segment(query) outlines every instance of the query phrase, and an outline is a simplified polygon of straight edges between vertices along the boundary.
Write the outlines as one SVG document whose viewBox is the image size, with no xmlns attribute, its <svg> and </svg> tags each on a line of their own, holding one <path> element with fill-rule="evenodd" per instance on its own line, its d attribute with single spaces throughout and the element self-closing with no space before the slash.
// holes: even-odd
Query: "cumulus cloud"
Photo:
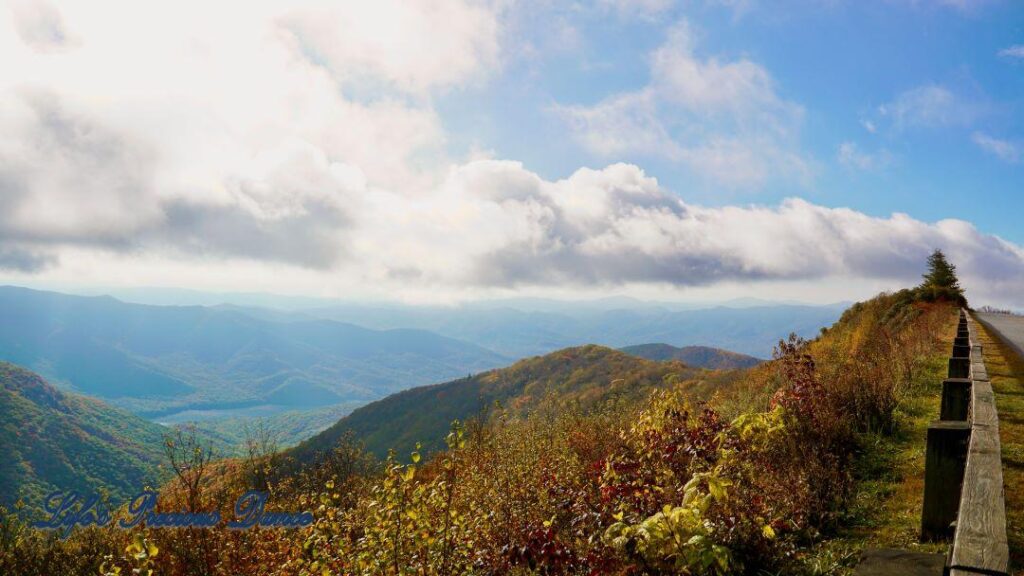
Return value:
<svg viewBox="0 0 1024 576">
<path fill-rule="evenodd" d="M 160 193 L 156 188 L 157 144 L 109 128 L 82 111 L 68 109 L 50 93 L 30 93 L 11 101 L 3 128 L 9 137 L 0 142 L 0 240 L 35 244 L 44 255 L 62 244 L 90 245 L 119 250 L 156 249 L 186 252 L 193 255 L 240 256 L 325 267 L 341 255 L 348 210 L 355 207 L 366 184 L 364 175 L 356 168 L 329 160 L 321 149 L 301 141 L 286 141 L 253 157 L 250 169 L 224 174 L 220 182 L 222 197 L 201 197 Z M 14 260 L 21 262 L 49 262 L 38 258 Z"/>
<path fill-rule="evenodd" d="M 80 110 L 69 109 L 49 92 L 23 91 L 11 93 L 0 104 L 0 128 L 5 136 L 0 141 L 0 239 L 45 244 L 69 242 L 115 246 L 125 242 L 157 215 L 149 195 L 153 163 L 152 154 L 145 141 L 135 141 L 132 136 L 104 125 Z"/>
<path fill-rule="evenodd" d="M 977 131 L 972 134 L 972 141 L 978 146 L 987 152 L 992 154 L 1006 162 L 1014 163 L 1019 161 L 1022 155 L 1021 145 L 1008 140 L 996 138 L 982 132 Z"/>
<path fill-rule="evenodd" d="M 588 150 L 602 157 L 614 158 L 632 154 L 683 161 L 695 172 L 719 184 L 732 187 L 757 187 L 774 176 L 806 182 L 812 171 L 799 150 L 798 137 L 803 115 L 803 108 L 778 96 L 773 78 L 763 67 L 745 58 L 729 61 L 697 56 L 694 30 L 685 22 L 680 22 L 671 28 L 664 43 L 650 54 L 650 82 L 641 89 L 612 95 L 593 105 L 558 105 L 554 110 L 566 122 L 575 138 Z"/>
<path fill-rule="evenodd" d="M 389 272 L 430 285 L 454 285 L 484 289 L 545 286 L 615 286 L 651 283 L 695 288 L 725 282 L 816 280 L 838 277 L 883 280 L 906 286 L 917 282 L 926 256 L 935 248 L 944 249 L 962 270 L 967 286 L 979 294 L 1011 297 L 1024 281 L 1024 252 L 1020 247 L 980 232 L 966 222 L 951 219 L 929 224 L 899 213 L 882 219 L 848 209 L 822 207 L 794 197 L 776 206 L 703 207 L 687 203 L 632 164 L 614 164 L 600 170 L 581 169 L 563 180 L 546 180 L 514 161 L 482 160 L 457 166 L 428 200 L 402 206 L 377 197 L 376 220 L 362 234 L 366 246 L 376 246 L 374 262 L 387 264 L 378 274 L 384 278 Z"/>
<path fill-rule="evenodd" d="M 478 71 L 495 66 L 498 58 L 498 25 L 496 12 L 485 6 L 459 0 L 437 0 L 429 2 L 404 2 L 400 0 L 380 0 L 372 2 L 323 2 L 301 5 L 281 17 L 280 25 L 291 34 L 301 51 L 330 69 L 336 78 L 352 86 L 357 79 L 362 85 L 377 78 L 388 86 L 419 94 L 435 88 L 453 86 L 475 77 Z"/>
<path fill-rule="evenodd" d="M 712 114 L 721 114 L 742 121 L 767 122 L 773 130 L 789 130 L 789 123 L 785 116 L 801 113 L 799 108 L 780 99 L 775 92 L 774 81 L 763 67 L 746 59 L 722 62 L 715 58 L 701 59 L 695 56 L 696 41 L 694 31 L 685 21 L 675 25 L 669 32 L 665 43 L 653 52 L 651 59 L 652 80 L 658 92 L 666 99 L 691 112 L 707 111 Z"/>
<path fill-rule="evenodd" d="M 256 157 L 252 172 L 234 175 L 224 182 L 231 200 L 212 203 L 174 198 L 163 203 L 161 219 L 139 235 L 141 241 L 190 255 L 235 256 L 327 269 L 345 257 L 347 249 L 346 237 L 353 213 L 358 211 L 361 194 L 365 193 L 365 176 L 357 168 L 329 160 L 322 150 L 305 142 L 284 142 L 279 148 Z"/>
<path fill-rule="evenodd" d="M 444 0 L 429 8 L 419 3 L 383 6 L 379 3 L 255 2 L 242 11 L 195 1 L 165 5 L 137 2 L 113 2 L 108 11 L 78 3 L 17 5 L 0 13 L 0 27 L 13 26 L 19 35 L 0 35 L 0 226 L 0 242 L 28 244 L 42 260 L 6 257 L 24 271 L 30 262 L 45 263 L 64 246 L 91 247 L 137 253 L 153 250 L 202 258 L 247 258 L 326 268 L 346 257 L 350 217 L 371 185 L 412 191 L 436 181 L 445 136 L 428 95 L 483 75 L 496 58 L 495 18 L 485 5 Z M 350 95 L 345 89 L 352 73 L 389 88 L 377 94 Z M 393 38 L 403 49 L 383 51 L 381 39 Z M 72 43 L 65 21 L 76 31 L 74 50 L 63 50 Z M 328 36 L 346 39 L 328 46 Z"/>
<path fill-rule="evenodd" d="M 1024 45 L 1017 44 L 1019 45 L 1013 45 L 999 51 L 997 55 L 1008 58 L 1024 59 Z"/>
</svg>

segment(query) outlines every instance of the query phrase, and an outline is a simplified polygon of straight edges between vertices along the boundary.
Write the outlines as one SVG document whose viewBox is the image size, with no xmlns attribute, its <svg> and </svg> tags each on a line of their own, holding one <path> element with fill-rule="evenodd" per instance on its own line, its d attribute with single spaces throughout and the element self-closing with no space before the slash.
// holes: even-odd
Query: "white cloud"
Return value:
<svg viewBox="0 0 1024 576">
<path fill-rule="evenodd" d="M 893 159 L 891 154 L 886 150 L 882 150 L 875 153 L 870 153 L 862 151 L 854 142 L 847 141 L 840 144 L 837 150 L 837 159 L 840 164 L 848 168 L 853 168 L 865 171 L 871 171 L 880 169 L 889 165 Z"/>
<path fill-rule="evenodd" d="M 10 270 L 36 271 L 35 278 L 107 284 L 145 280 L 234 289 L 259 285 L 262 290 L 351 297 L 382 296 L 435 300 L 509 291 L 611 289 L 623 286 L 662 286 L 690 289 L 739 283 L 756 286 L 799 281 L 838 285 L 833 297 L 864 297 L 866 293 L 850 292 L 865 282 L 902 287 L 916 283 L 927 254 L 941 247 L 955 262 L 972 297 L 1019 304 L 1024 282 L 1024 249 L 953 219 L 928 224 L 900 213 L 881 219 L 848 209 L 822 207 L 800 199 L 789 199 L 776 206 L 703 207 L 686 203 L 634 165 L 614 164 L 600 170 L 582 169 L 562 180 L 545 180 L 515 161 L 481 160 L 454 166 L 437 186 L 417 196 L 373 187 L 362 191 L 358 208 L 320 219 L 285 221 L 275 236 L 259 235 L 234 257 L 206 263 L 200 254 L 212 237 L 223 233 L 222 243 L 254 238 L 248 227 L 267 218 L 290 218 L 298 207 L 273 203 L 258 209 L 255 217 L 240 219 L 236 211 L 207 211 L 172 228 L 182 233 L 162 237 L 177 244 L 175 250 L 148 249 L 135 254 L 77 244 L 62 250 L 59 265 L 27 250 L 0 254 Z M 293 179 L 294 165 L 320 160 L 305 157 L 301 146 L 280 177 L 287 188 L 312 195 L 319 204 L 332 207 L 333 189 L 343 192 L 362 185 L 359 174 L 338 166 L 334 185 Z M 303 253 L 316 260 L 324 233 L 344 233 L 346 252 L 326 265 L 301 267 Z M 259 206 L 262 193 L 240 189 Z M 292 262 L 293 268 L 282 268 L 278 261 Z M 313 201 L 299 202 L 300 212 Z M 345 220 L 340 232 L 333 224 Z M 39 273 L 48 263 L 53 269 Z"/>
<path fill-rule="evenodd" d="M 997 55 L 1004 57 L 1011 58 L 1024 59 L 1024 45 L 1013 45 L 999 51 Z"/>
<path fill-rule="evenodd" d="M 432 92 L 484 79 L 497 60 L 497 16 L 484 4 L 440 0 L 433 3 L 341 3 L 264 1 L 248 3 L 243 11 L 225 4 L 136 2 L 17 4 L 0 11 L 0 28 L 14 28 L 18 35 L 0 35 L 0 201 L 0 241 L 23 256 L 2 258 L 23 268 L 55 263 L 52 255 L 67 245 L 188 253 L 200 258 L 234 257 L 278 260 L 327 268 L 347 253 L 346 230 L 367 189 L 376 186 L 412 191 L 430 186 L 443 176 L 445 135 L 429 97 Z M 350 95 L 347 86 L 353 73 L 380 85 L 376 92 Z"/>
<path fill-rule="evenodd" d="M 577 105 L 560 106 L 555 109 L 568 125 L 576 138 L 589 150 L 599 155 L 609 157 L 632 153 L 677 158 L 682 154 L 682 148 L 673 139 L 658 113 L 657 96 L 653 90 L 647 89 L 612 96 L 593 106 Z"/>
<path fill-rule="evenodd" d="M 420 213 L 428 220 L 439 219 L 456 238 L 472 237 L 477 240 L 455 257 L 463 266 L 451 261 L 433 271 L 421 270 L 428 276 L 442 270 L 461 270 L 457 277 L 461 282 L 505 285 L 518 283 L 574 281 L 608 283 L 651 281 L 694 286 L 729 279 L 815 278 L 838 274 L 910 278 L 932 247 L 942 247 L 960 255 L 961 236 L 995 247 L 1001 243 L 976 233 L 967 223 L 950 221 L 930 225 L 899 214 L 887 219 L 873 218 L 851 210 L 823 208 L 795 198 L 777 207 L 741 207 L 705 208 L 686 204 L 633 165 L 617 164 L 601 170 L 581 169 L 565 180 L 545 181 L 515 162 L 481 161 L 455 168 L 442 188 L 442 197 L 455 198 L 474 217 L 452 219 L 446 216 L 452 203 L 432 202 L 437 208 Z M 1020 259 L 1020 249 L 1009 250 L 1013 259 Z"/>
<path fill-rule="evenodd" d="M 643 285 L 688 288 L 738 282 L 858 279 L 915 283 L 924 257 L 935 246 L 948 250 L 972 290 L 1016 299 L 1024 290 L 1024 260 L 1021 249 L 959 221 L 920 222 L 902 214 L 883 219 L 794 199 L 775 206 L 700 207 L 686 203 L 632 164 L 613 164 L 601 170 L 581 169 L 561 180 L 545 179 L 515 162 L 486 159 L 463 163 L 444 154 L 445 131 L 432 103 L 433 94 L 482 81 L 499 61 L 500 16 L 485 5 L 438 5 L 445 17 L 430 19 L 418 3 L 394 4 L 394 21 L 370 14 L 378 34 L 328 44 L 332 25 L 344 31 L 355 7 L 254 1 L 243 10 L 218 3 L 111 3 L 102 11 L 93 4 L 69 2 L 44 11 L 43 22 L 59 22 L 64 35 L 0 34 L 0 265 L 5 281 L 29 278 L 69 283 L 170 285 L 342 296 L 416 295 L 431 299 L 515 289 L 581 290 L 589 286 Z M 593 106 L 563 106 L 560 111 L 587 147 L 606 157 L 636 152 L 677 159 L 717 182 L 748 188 L 779 176 L 807 178 L 808 168 L 797 144 L 803 109 L 781 97 L 769 72 L 751 60 L 698 57 L 691 31 L 680 25 L 650 58 L 651 81 L 640 90 L 615 95 Z M 411 46 L 382 52 L 379 37 L 405 37 Z M 18 30 L 14 11 L 0 11 L 0 28 Z M 373 91 L 352 94 L 355 77 L 372 79 Z M 403 21 L 427 17 L 429 27 Z"/>
<path fill-rule="evenodd" d="M 423 245 L 422 252 L 435 254 L 433 264 L 419 267 L 420 277 L 428 279 L 449 274 L 456 283 L 484 286 L 651 283 L 696 287 L 726 281 L 762 281 L 840 277 L 895 280 L 915 284 L 925 257 L 935 248 L 944 249 L 959 266 L 969 287 L 985 294 L 985 279 L 1004 287 L 1024 287 L 1024 249 L 980 232 L 964 221 L 948 220 L 930 224 L 899 214 L 879 219 L 849 209 L 820 207 L 800 199 L 790 199 L 775 207 L 703 207 L 686 204 L 633 165 L 617 164 L 601 170 L 581 169 L 565 180 L 546 181 L 513 162 L 483 161 L 455 168 L 439 193 L 447 202 L 436 199 L 416 212 L 426 221 L 440 222 L 453 238 L 474 238 L 473 244 L 454 251 Z M 425 255 L 410 258 L 407 267 L 432 260 Z M 447 253 L 451 259 L 440 262 L 435 255 Z"/>
<path fill-rule="evenodd" d="M 687 23 L 681 22 L 669 30 L 666 42 L 651 54 L 651 72 L 652 82 L 662 97 L 692 112 L 707 111 L 714 114 L 728 114 L 746 117 L 767 113 L 771 115 L 776 109 L 788 107 L 775 93 L 774 83 L 769 73 L 762 67 L 746 59 L 722 63 L 716 58 L 701 59 L 696 57 L 694 32 Z"/>
<path fill-rule="evenodd" d="M 880 115 L 889 119 L 897 129 L 912 127 L 931 127 L 962 126 L 970 124 L 978 113 L 977 106 L 943 86 L 933 84 L 913 88 L 898 95 L 894 100 L 879 107 Z"/>
<path fill-rule="evenodd" d="M 775 177 L 806 180 L 811 172 L 809 164 L 801 155 L 797 142 L 803 115 L 803 107 L 780 98 L 770 74 L 761 66 L 747 59 L 728 61 L 696 56 L 694 32 L 684 21 L 671 28 L 664 43 L 650 54 L 650 82 L 642 89 L 612 95 L 593 105 L 558 105 L 555 110 L 569 126 L 574 137 L 588 150 L 602 157 L 619 158 L 631 154 L 672 159 L 684 162 L 695 172 L 721 185 L 754 188 Z"/>
<path fill-rule="evenodd" d="M 1014 163 L 1019 161 L 1022 156 L 1022 148 L 1020 144 L 1005 140 L 993 137 L 982 132 L 977 131 L 972 134 L 972 141 L 982 149 L 996 156 L 1006 162 Z"/>
<path fill-rule="evenodd" d="M 1024 285 L 1024 249 L 980 232 L 966 222 L 951 220 L 928 224 L 901 214 L 879 219 L 849 209 L 821 207 L 799 199 L 790 199 L 777 206 L 730 206 L 711 208 L 687 204 L 635 166 L 617 163 L 601 170 L 581 169 L 563 180 L 546 180 L 514 161 L 482 160 L 453 167 L 445 181 L 428 195 L 412 200 L 384 192 L 371 194 L 354 235 L 354 263 L 332 279 L 357 274 L 360 282 L 401 292 L 478 293 L 496 290 L 575 289 L 598 286 L 655 285 L 695 288 L 733 282 L 824 281 L 846 277 L 850 282 L 885 281 L 897 286 L 917 283 L 926 255 L 940 247 L 958 264 L 972 295 L 1014 299 Z"/>
<path fill-rule="evenodd" d="M 78 44 L 79 40 L 66 26 L 59 11 L 51 4 L 44 0 L 15 0 L 11 6 L 14 27 L 18 35 L 24 43 L 39 52 L 57 52 L 72 48 Z"/>
<path fill-rule="evenodd" d="M 329 68 L 335 77 L 343 82 L 379 80 L 405 91 L 422 94 L 431 89 L 453 86 L 475 78 L 481 72 L 493 68 L 498 62 L 498 22 L 496 12 L 485 5 L 459 0 L 434 0 L 427 2 L 404 2 L 400 0 L 377 0 L 372 2 L 316 2 L 291 9 L 279 19 L 281 27 L 291 33 L 301 51 Z"/>
</svg>

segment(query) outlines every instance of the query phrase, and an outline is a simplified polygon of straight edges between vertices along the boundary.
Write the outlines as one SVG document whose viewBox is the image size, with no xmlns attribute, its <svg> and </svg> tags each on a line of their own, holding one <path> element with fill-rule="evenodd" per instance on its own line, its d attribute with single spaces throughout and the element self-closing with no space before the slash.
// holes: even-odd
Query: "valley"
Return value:
<svg viewBox="0 0 1024 576">
<path fill-rule="evenodd" d="M 223 410 L 237 413 L 258 406 L 272 406 L 274 411 L 369 401 L 411 386 L 435 382 L 507 364 L 510 359 L 475 345 L 416 329 L 374 330 L 329 320 L 272 321 L 218 308 L 133 305 L 107 297 L 81 297 L 9 287 L 0 288 L 0 358 L 33 370 L 64 389 L 96 397 L 149 418 L 167 418 L 187 410 Z"/>
<path fill-rule="evenodd" d="M 643 344 L 649 342 L 703 343 L 716 341 L 769 356 L 776 335 L 791 332 L 809 336 L 838 316 L 839 308 L 751 302 L 735 307 L 692 308 L 622 299 L 570 305 L 547 301 L 515 301 L 447 308 L 400 306 L 327 307 L 313 299 L 303 308 L 289 310 L 236 305 L 211 296 L 188 295 L 211 305 L 158 305 L 127 303 L 108 296 L 77 296 L 12 287 L 0 287 L 0 359 L 34 370 L 61 389 L 97 398 L 168 427 L 194 422 L 229 452 L 240 448 L 245 428 L 262 420 L 279 434 L 284 447 L 296 444 L 324 430 L 355 409 L 405 389 L 436 384 L 512 365 L 517 359 L 596 342 L 608 345 L 635 345 L 625 351 L 656 361 L 679 360 L 694 368 L 738 368 L 756 365 L 756 357 L 709 347 Z"/>
</svg>

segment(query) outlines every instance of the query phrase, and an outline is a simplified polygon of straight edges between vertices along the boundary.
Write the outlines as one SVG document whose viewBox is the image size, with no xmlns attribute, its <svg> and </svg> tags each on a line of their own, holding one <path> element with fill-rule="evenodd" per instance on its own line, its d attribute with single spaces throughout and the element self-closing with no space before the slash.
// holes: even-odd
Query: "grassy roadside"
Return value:
<svg viewBox="0 0 1024 576">
<path fill-rule="evenodd" d="M 947 352 L 944 347 L 921 373 L 914 392 L 904 403 L 900 420 L 903 424 L 897 435 L 887 438 L 879 437 L 870 442 L 857 470 L 860 480 L 855 502 L 850 511 L 849 525 L 835 538 L 820 545 L 814 555 L 822 573 L 846 574 L 856 561 L 856 553 L 866 548 L 897 548 L 930 552 L 944 552 L 947 544 L 921 544 L 917 542 L 923 493 L 925 434 L 929 423 L 938 417 L 941 394 L 941 382 L 945 375 Z M 999 416 L 1010 555 L 1015 574 L 1024 575 L 1024 440 L 1024 358 L 996 337 L 983 324 L 977 323 L 985 362 L 994 389 Z"/>
<path fill-rule="evenodd" d="M 805 573 L 813 575 L 849 575 L 857 563 L 863 550 L 874 548 L 893 548 L 932 553 L 945 553 L 948 544 L 920 543 L 919 538 L 924 486 L 925 441 L 928 425 L 939 416 L 941 400 L 941 384 L 946 375 L 949 350 L 955 333 L 956 315 L 951 311 L 949 320 L 944 325 L 940 343 L 933 354 L 919 371 L 899 407 L 897 417 L 900 426 L 893 435 L 872 435 L 864 437 L 864 451 L 857 461 L 857 488 L 843 527 L 836 535 L 813 548 L 804 562 Z"/>
<path fill-rule="evenodd" d="M 1011 565 L 1015 574 L 1024 574 L 1024 361 L 1016 351 L 1005 344 L 982 324 L 978 323 L 985 363 L 995 394 L 996 405 L 999 416 L 1008 535 Z"/>
<path fill-rule="evenodd" d="M 877 436 L 866 438 L 866 451 L 859 460 L 856 472 L 859 482 L 855 500 L 850 512 L 850 526 L 844 536 L 856 542 L 859 548 L 896 548 L 926 552 L 945 552 L 946 544 L 923 544 L 919 542 L 924 485 L 925 440 L 929 424 L 939 416 L 941 400 L 941 383 L 946 374 L 948 354 L 943 350 L 942 355 L 931 358 L 908 397 L 901 405 L 899 419 L 901 427 L 893 437 Z"/>
</svg>

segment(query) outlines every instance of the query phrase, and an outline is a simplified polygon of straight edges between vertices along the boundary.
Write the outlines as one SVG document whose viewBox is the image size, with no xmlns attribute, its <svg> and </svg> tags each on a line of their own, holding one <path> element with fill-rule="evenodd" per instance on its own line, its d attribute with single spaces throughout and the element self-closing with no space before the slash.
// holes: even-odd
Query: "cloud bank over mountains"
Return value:
<svg viewBox="0 0 1024 576">
<path fill-rule="evenodd" d="M 833 276 L 917 282 L 922 260 L 936 247 L 942 247 L 960 267 L 972 290 L 985 291 L 975 280 L 982 280 L 994 287 L 1016 287 L 1024 280 L 1024 250 L 957 219 L 927 224 L 902 213 L 879 219 L 850 209 L 822 207 L 794 197 L 777 206 L 733 206 L 710 208 L 687 204 L 632 164 L 615 164 L 600 170 L 581 169 L 566 179 L 548 182 L 516 162 L 483 160 L 455 167 L 437 192 L 390 228 L 381 220 L 377 233 L 400 240 L 389 247 L 383 261 L 397 262 L 406 257 L 404 268 L 427 280 L 485 286 L 589 284 L 664 283 L 679 286 L 702 286 L 724 281 L 811 280 Z M 988 297 L 1008 296 L 992 290 Z M 409 230 L 403 223 L 418 220 Z"/>
<path fill-rule="evenodd" d="M 84 282 L 167 283 L 295 290 L 402 295 L 410 291 L 468 295 L 523 288 L 561 288 L 649 284 L 689 288 L 729 282 L 864 278 L 901 285 L 916 281 L 925 256 L 942 247 L 959 266 L 972 296 L 1024 306 L 1024 250 L 957 219 L 925 223 L 902 213 L 880 218 L 848 209 L 824 207 L 796 197 L 774 205 L 700 206 L 686 202 L 687 189 L 668 190 L 638 165 L 615 162 L 618 152 L 640 148 L 687 163 L 724 188 L 775 178 L 808 179 L 813 169 L 799 142 L 804 107 L 781 96 L 769 71 L 752 59 L 722 59 L 702 53 L 694 31 L 681 20 L 650 55 L 648 85 L 612 95 L 592 105 L 556 104 L 556 113 L 580 144 L 608 158 L 603 164 L 580 168 L 562 179 L 546 179 L 514 159 L 490 158 L 453 150 L 437 98 L 487 82 L 509 59 L 503 20 L 515 3 L 439 0 L 434 3 L 253 2 L 245 12 L 207 3 L 110 2 L 120 17 L 84 4 L 13 3 L 0 9 L 0 27 L 17 33 L 0 35 L 0 277 Z M 895 123 L 913 124 L 923 108 L 904 99 L 888 109 Z M 906 96 L 942 113 L 950 101 L 938 88 Z M 977 144 L 1005 156 L 1008 150 L 979 135 Z M 663 13 L 660 3 L 647 3 L 644 18 Z"/>
</svg>

